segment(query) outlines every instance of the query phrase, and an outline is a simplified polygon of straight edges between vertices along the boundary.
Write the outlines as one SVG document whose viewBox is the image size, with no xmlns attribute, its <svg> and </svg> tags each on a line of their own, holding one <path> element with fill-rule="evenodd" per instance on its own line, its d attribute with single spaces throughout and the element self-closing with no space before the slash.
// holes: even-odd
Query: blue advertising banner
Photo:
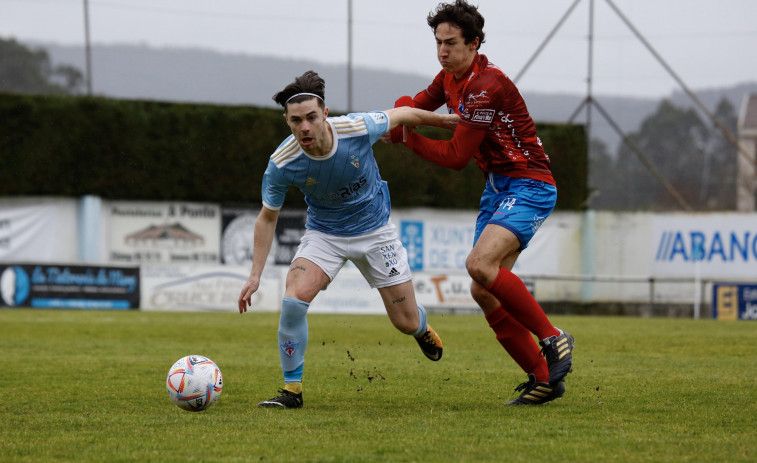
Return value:
<svg viewBox="0 0 757 463">
<path fill-rule="evenodd" d="M 109 267 L 80 265 L 12 264 L 1 264 L 0 269 L 0 307 L 64 308 L 69 309 L 125 309 L 138 308 L 140 299 L 139 267 Z"/>
<path fill-rule="evenodd" d="M 757 284 L 739 284 L 715 283 L 713 286 L 713 308 L 712 317 L 721 320 L 757 320 Z"/>
<path fill-rule="evenodd" d="M 754 275 L 757 268 L 757 221 L 754 216 L 725 214 L 673 215 L 661 215 L 654 218 L 652 242 L 657 244 L 651 247 L 654 273 L 658 275 L 679 275 L 684 276 L 697 274 L 739 279 Z"/>
</svg>

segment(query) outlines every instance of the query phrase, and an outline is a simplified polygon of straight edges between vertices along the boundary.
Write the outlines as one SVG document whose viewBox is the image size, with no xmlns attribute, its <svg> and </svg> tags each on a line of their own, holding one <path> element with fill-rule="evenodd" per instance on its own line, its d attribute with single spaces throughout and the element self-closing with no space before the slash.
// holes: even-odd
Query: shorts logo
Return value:
<svg viewBox="0 0 757 463">
<path fill-rule="evenodd" d="M 392 267 L 391 270 L 388 275 L 390 277 L 395 277 L 400 275 L 400 273 L 395 269 L 397 268 Z"/>
<path fill-rule="evenodd" d="M 293 342 L 295 341 L 289 340 L 284 343 L 280 344 L 280 347 L 282 351 L 283 352 L 290 358 L 291 358 L 297 349 L 299 345 L 299 343 L 297 343 Z"/>
<path fill-rule="evenodd" d="M 494 119 L 495 111 L 491 109 L 475 109 L 470 121 L 475 122 L 491 123 Z"/>
<path fill-rule="evenodd" d="M 512 207 L 516 204 L 516 198 L 514 197 L 510 197 L 501 203 L 499 207 L 502 208 L 504 207 L 511 211 Z"/>
<path fill-rule="evenodd" d="M 535 215 L 531 224 L 531 228 L 534 233 L 538 230 L 543 223 L 545 221 L 546 217 L 542 217 L 537 215 Z"/>
</svg>

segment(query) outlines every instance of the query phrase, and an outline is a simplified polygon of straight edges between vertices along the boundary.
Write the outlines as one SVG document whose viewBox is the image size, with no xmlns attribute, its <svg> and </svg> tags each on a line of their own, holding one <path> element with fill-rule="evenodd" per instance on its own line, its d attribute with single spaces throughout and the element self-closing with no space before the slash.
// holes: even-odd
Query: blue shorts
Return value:
<svg viewBox="0 0 757 463">
<path fill-rule="evenodd" d="M 487 177 L 487 184 L 481 198 L 479 215 L 477 219 L 474 240 L 474 246 L 487 224 L 495 224 L 506 228 L 516 235 L 521 245 L 519 252 L 526 248 L 538 229 L 555 207 L 557 196 L 557 191 L 555 186 L 538 180 L 513 178 L 489 173 Z"/>
</svg>

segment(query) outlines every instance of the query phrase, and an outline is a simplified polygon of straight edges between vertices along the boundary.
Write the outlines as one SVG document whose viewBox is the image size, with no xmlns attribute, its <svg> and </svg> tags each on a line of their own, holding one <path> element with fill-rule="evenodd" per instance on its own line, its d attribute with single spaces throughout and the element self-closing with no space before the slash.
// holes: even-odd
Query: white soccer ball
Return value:
<svg viewBox="0 0 757 463">
<path fill-rule="evenodd" d="M 191 355 L 182 358 L 175 362 L 168 372 L 166 383 L 166 388 L 169 396 L 175 405 L 185 410 L 196 412 L 206 410 L 216 402 L 222 392 L 223 382 L 221 371 L 215 363 L 206 357 L 198 355 Z"/>
</svg>

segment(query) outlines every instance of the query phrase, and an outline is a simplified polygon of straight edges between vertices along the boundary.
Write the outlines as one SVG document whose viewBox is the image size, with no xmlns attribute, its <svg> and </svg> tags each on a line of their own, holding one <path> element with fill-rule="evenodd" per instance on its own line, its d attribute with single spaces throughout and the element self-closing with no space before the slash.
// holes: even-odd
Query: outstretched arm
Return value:
<svg viewBox="0 0 757 463">
<path fill-rule="evenodd" d="M 476 129 L 460 125 L 456 129 L 452 139 L 448 141 L 440 140 L 433 140 L 413 132 L 412 127 L 406 125 L 391 132 L 391 137 L 386 137 L 385 142 L 402 142 L 417 155 L 436 164 L 457 170 L 462 170 L 478 150 L 487 133 L 486 129 Z M 414 99 L 408 96 L 402 96 L 396 102 L 395 109 L 423 107 L 422 105 L 429 107 L 433 105 L 427 94 L 420 92 Z"/>
<path fill-rule="evenodd" d="M 438 127 L 450 130 L 454 130 L 460 117 L 455 114 L 441 114 L 414 108 L 407 106 L 402 106 L 384 111 L 389 117 L 390 122 L 389 131 L 399 126 L 417 127 L 420 126 L 429 126 Z"/>
<path fill-rule="evenodd" d="M 415 133 L 408 134 L 404 144 L 417 155 L 425 159 L 441 166 L 457 170 L 462 170 L 473 156 L 479 152 L 479 148 L 487 133 L 487 129 L 475 129 L 461 124 L 457 128 L 451 140 L 434 140 Z"/>
<path fill-rule="evenodd" d="M 250 276 L 243 286 L 238 301 L 238 307 L 240 313 L 246 312 L 251 303 L 251 296 L 258 290 L 262 273 L 269 253 L 271 249 L 277 221 L 279 214 L 279 210 L 272 210 L 263 206 L 257 217 L 254 228 L 253 247 L 253 262 Z"/>
</svg>

